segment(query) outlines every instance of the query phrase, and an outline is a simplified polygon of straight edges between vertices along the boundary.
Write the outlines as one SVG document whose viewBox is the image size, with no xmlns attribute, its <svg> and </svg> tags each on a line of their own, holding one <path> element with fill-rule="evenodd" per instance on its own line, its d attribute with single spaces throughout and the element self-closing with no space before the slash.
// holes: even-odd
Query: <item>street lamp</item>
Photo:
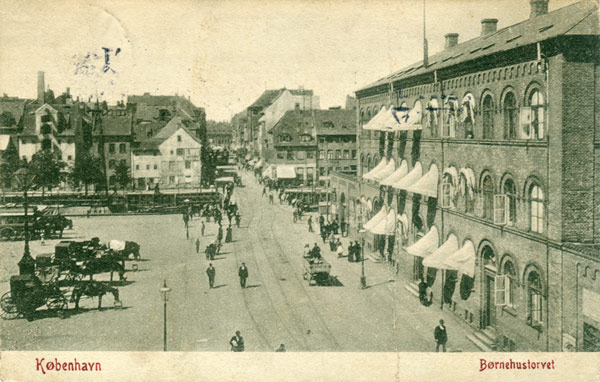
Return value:
<svg viewBox="0 0 600 382">
<path fill-rule="evenodd" d="M 361 289 L 366 289 L 367 287 L 367 282 L 365 274 L 364 261 L 365 256 L 364 255 L 364 248 L 365 244 L 364 233 L 366 232 L 363 228 L 359 231 L 361 235 L 361 280 L 360 278 L 361 284 Z"/>
<path fill-rule="evenodd" d="M 162 295 L 164 306 L 164 320 L 163 341 L 163 351 L 167 351 L 167 308 L 168 294 L 171 290 L 172 289 L 167 287 L 166 280 L 164 280 L 163 287 L 159 288 Z"/>
<path fill-rule="evenodd" d="M 24 191 L 24 212 L 25 216 L 24 233 L 25 243 L 23 256 L 18 264 L 20 275 L 31 274 L 35 274 L 35 262 L 30 253 L 29 244 L 29 237 L 28 196 L 27 192 L 32 185 L 35 179 L 35 174 L 32 174 L 27 167 L 23 167 L 16 171 L 14 175 L 18 183 Z"/>
</svg>

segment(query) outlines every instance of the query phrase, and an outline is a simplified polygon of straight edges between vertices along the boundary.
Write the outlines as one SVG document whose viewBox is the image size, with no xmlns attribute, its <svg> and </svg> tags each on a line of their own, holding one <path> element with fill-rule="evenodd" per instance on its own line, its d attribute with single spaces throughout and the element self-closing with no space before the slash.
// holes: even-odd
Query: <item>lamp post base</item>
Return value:
<svg viewBox="0 0 600 382">
<path fill-rule="evenodd" d="M 366 289 L 367 287 L 367 281 L 365 276 L 361 276 L 360 280 L 361 282 L 361 289 Z"/>
</svg>

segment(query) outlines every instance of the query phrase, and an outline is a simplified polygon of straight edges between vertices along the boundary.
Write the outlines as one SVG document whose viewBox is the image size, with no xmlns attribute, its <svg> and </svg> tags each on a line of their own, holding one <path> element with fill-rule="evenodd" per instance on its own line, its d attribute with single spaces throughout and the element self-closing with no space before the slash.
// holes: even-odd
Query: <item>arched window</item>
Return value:
<svg viewBox="0 0 600 382">
<path fill-rule="evenodd" d="M 517 135 L 516 133 L 517 129 L 517 109 L 515 96 L 512 92 L 508 92 L 504 99 L 504 135 L 505 139 L 516 139 Z"/>
<path fill-rule="evenodd" d="M 369 172 L 372 168 L 372 164 L 370 155 L 368 155 L 367 158 L 367 172 Z"/>
<path fill-rule="evenodd" d="M 538 184 L 532 184 L 529 189 L 530 220 L 530 228 L 532 232 L 543 233 L 544 213 L 544 194 L 541 188 Z"/>
<path fill-rule="evenodd" d="M 493 217 L 493 211 L 494 191 L 494 187 L 492 179 L 490 175 L 486 175 L 483 180 L 482 184 L 483 204 L 483 218 L 491 220 Z"/>
<path fill-rule="evenodd" d="M 507 196 L 508 200 L 508 224 L 514 225 L 516 221 L 516 204 L 517 196 L 516 187 L 513 180 L 511 178 L 507 178 L 504 183 L 502 192 Z"/>
<path fill-rule="evenodd" d="M 494 106 L 492 96 L 489 94 L 484 97 L 482 106 L 483 122 L 483 139 L 494 139 L 493 132 L 493 128 Z"/>
<path fill-rule="evenodd" d="M 370 120 L 371 118 L 371 112 L 370 108 L 367 108 L 367 120 Z"/>
<path fill-rule="evenodd" d="M 463 98 L 460 113 L 462 125 L 464 129 L 464 138 L 469 139 L 474 139 L 474 133 L 473 129 L 474 123 L 474 116 L 475 98 L 471 93 L 467 93 Z"/>
<path fill-rule="evenodd" d="M 514 307 L 516 297 L 517 275 L 515 267 L 511 260 L 506 260 L 502 268 L 502 274 L 506 276 L 505 283 L 505 304 L 510 307 Z"/>
<path fill-rule="evenodd" d="M 539 273 L 535 268 L 528 273 L 526 283 L 527 281 L 527 302 L 528 310 L 527 321 L 529 325 L 536 327 L 542 326 L 542 313 L 543 299 L 541 278 Z"/>
<path fill-rule="evenodd" d="M 532 127 L 531 136 L 532 139 L 544 139 L 544 118 L 545 108 L 543 94 L 537 89 L 532 91 L 529 98 L 529 102 L 531 109 L 531 129 Z"/>
<path fill-rule="evenodd" d="M 430 130 L 432 137 L 438 137 L 439 135 L 439 106 L 438 102 L 436 98 L 431 98 L 426 107 L 425 113 L 426 119 L 426 125 Z"/>
</svg>

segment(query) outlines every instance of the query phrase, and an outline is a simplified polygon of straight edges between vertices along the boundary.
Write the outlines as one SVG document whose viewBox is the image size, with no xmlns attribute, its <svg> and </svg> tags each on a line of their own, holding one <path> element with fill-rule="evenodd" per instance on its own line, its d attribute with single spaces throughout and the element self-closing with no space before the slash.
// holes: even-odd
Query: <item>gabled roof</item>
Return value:
<svg viewBox="0 0 600 382">
<path fill-rule="evenodd" d="M 148 92 L 143 95 L 131 95 L 127 97 L 127 103 L 136 103 L 136 114 L 135 118 L 150 121 L 156 120 L 159 115 L 159 110 L 164 109 L 168 109 L 172 113 L 171 117 L 177 114 L 177 112 L 181 112 L 185 113 L 186 117 L 192 119 L 199 113 L 203 111 L 203 109 L 196 106 L 189 100 L 184 97 L 177 95 L 170 95 L 166 96 L 162 95 L 150 95 Z"/>
<path fill-rule="evenodd" d="M 23 129 L 19 135 L 22 136 L 36 136 L 36 121 L 35 112 L 37 111 L 45 105 L 47 105 L 58 112 L 60 118 L 64 118 L 64 130 L 57 134 L 59 136 L 74 136 L 76 125 L 78 119 L 73 117 L 74 114 L 81 115 L 85 115 L 85 111 L 79 109 L 79 105 L 77 104 L 70 105 L 64 104 L 49 104 L 45 103 L 40 105 L 39 103 L 35 102 L 26 105 L 23 120 Z"/>
<path fill-rule="evenodd" d="M 316 139 L 315 135 L 356 135 L 356 112 L 352 110 L 337 109 L 335 110 L 319 110 L 297 111 L 295 110 L 287 111 L 271 130 L 269 133 L 273 135 L 276 146 L 312 146 L 316 144 Z M 288 134 L 292 137 L 290 142 L 279 142 L 278 136 L 282 134 Z M 314 140 L 310 142 L 302 142 L 299 136 L 307 134 L 313 136 Z"/>
<path fill-rule="evenodd" d="M 595 0 L 585 0 L 548 13 L 499 30 L 484 36 L 480 36 L 447 49 L 428 58 L 428 68 L 423 68 L 423 61 L 417 62 L 405 68 L 357 90 L 361 91 L 437 70 L 497 53 L 507 51 L 523 46 L 533 44 L 559 36 L 566 35 L 598 35 L 598 6 Z"/>
<path fill-rule="evenodd" d="M 282 89 L 271 90 L 267 90 L 252 104 L 247 108 L 251 109 L 256 108 L 260 108 L 264 109 L 274 103 L 277 98 L 281 96 L 287 89 L 290 93 L 295 96 L 313 96 L 313 90 L 307 89 L 292 89 L 280 88 Z"/>
<path fill-rule="evenodd" d="M 102 129 L 103 135 L 123 136 L 127 135 L 131 135 L 131 116 L 129 115 L 120 116 L 112 115 L 107 115 L 101 117 L 102 125 Z M 99 135 L 99 129 L 94 130 L 94 135 Z"/>
<path fill-rule="evenodd" d="M 27 99 L 21 99 L 14 97 L 5 97 L 0 98 L 0 114 L 6 112 L 11 114 L 15 121 L 14 126 L 19 123 L 24 113 L 25 106 L 28 101 Z M 12 127 L 10 126 L 1 126 L 4 127 Z"/>
<path fill-rule="evenodd" d="M 185 120 L 180 117 L 174 117 L 155 135 L 151 138 L 147 139 L 140 143 L 140 145 L 134 152 L 150 151 L 154 151 L 158 150 L 159 145 L 165 141 L 178 131 L 180 128 L 186 131 L 197 143 L 201 144 L 200 139 L 192 132 L 186 127 L 186 123 L 190 121 Z"/>
<path fill-rule="evenodd" d="M 356 135 L 356 110 L 336 109 L 330 109 L 328 110 L 314 110 L 314 121 L 317 131 L 317 135 Z"/>
</svg>

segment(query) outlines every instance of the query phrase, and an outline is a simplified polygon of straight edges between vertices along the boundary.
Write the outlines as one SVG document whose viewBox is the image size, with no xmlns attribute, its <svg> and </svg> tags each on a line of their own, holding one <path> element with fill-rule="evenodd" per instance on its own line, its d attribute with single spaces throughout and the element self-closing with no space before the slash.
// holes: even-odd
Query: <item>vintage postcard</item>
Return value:
<svg viewBox="0 0 600 382">
<path fill-rule="evenodd" d="M 0 381 L 295 381 L 580 380 L 597 380 L 600 372 L 600 41 L 598 0 L 433 0 L 331 1 L 0 0 Z"/>
</svg>

